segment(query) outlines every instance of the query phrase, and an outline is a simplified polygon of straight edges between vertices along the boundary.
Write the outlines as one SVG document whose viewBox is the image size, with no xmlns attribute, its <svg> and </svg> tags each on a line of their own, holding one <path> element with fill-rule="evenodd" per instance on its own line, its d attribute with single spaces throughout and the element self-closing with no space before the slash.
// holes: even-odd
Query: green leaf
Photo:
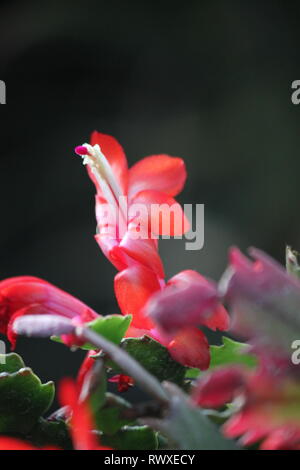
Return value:
<svg viewBox="0 0 300 470">
<path fill-rule="evenodd" d="M 131 315 L 109 315 L 104 317 L 100 317 L 91 322 L 87 323 L 85 326 L 89 328 L 98 334 L 102 335 L 106 339 L 114 343 L 115 344 L 119 345 L 126 332 L 130 325 L 132 319 Z M 84 350 L 91 350 L 95 349 L 94 345 L 87 343 L 80 347 L 80 348 Z M 63 343 L 60 337 L 52 336 L 51 339 L 56 342 Z"/>
<path fill-rule="evenodd" d="M 63 420 L 49 421 L 41 417 L 38 423 L 30 433 L 30 441 L 35 445 L 39 447 L 50 445 L 53 445 L 65 450 L 69 450 L 72 449 L 72 442 L 69 433 L 68 427 Z"/>
<path fill-rule="evenodd" d="M 45 413 L 52 403 L 54 396 L 54 386 L 53 382 L 42 384 L 39 378 L 34 374 L 30 368 L 25 367 L 21 358 L 16 354 L 13 353 L 6 356 L 6 363 L 0 365 L 0 433 L 18 433 L 25 434 L 30 431 L 40 417 Z"/>
<path fill-rule="evenodd" d="M 160 381 L 168 380 L 168 381 L 173 382 L 179 385 L 183 385 L 186 368 L 181 365 L 172 359 L 167 349 L 158 342 L 147 336 L 143 336 L 142 338 L 126 338 L 121 343 L 121 347 L 143 366 L 146 370 L 156 377 Z"/>
<path fill-rule="evenodd" d="M 9 373 L 17 372 L 19 370 L 25 367 L 25 365 L 22 359 L 18 354 L 14 353 L 9 353 L 11 354 L 0 354 L 0 373 L 6 372 Z"/>
<path fill-rule="evenodd" d="M 252 368 L 257 365 L 257 360 L 255 356 L 247 353 L 248 345 L 246 344 L 235 341 L 227 337 L 222 337 L 223 344 L 219 346 L 210 345 L 211 361 L 209 370 L 214 368 L 230 364 L 240 364 Z M 193 379 L 197 378 L 201 372 L 199 369 L 189 369 L 186 374 L 186 378 Z"/>
<path fill-rule="evenodd" d="M 101 435 L 101 443 L 104 445 L 109 446 L 117 450 L 155 450 L 158 448 L 158 444 L 157 433 L 155 432 L 147 426 L 126 426 L 112 436 Z"/>
<path fill-rule="evenodd" d="M 202 411 L 201 409 L 191 404 L 188 396 L 183 393 L 180 389 L 173 384 L 167 384 L 169 393 L 171 397 L 170 402 L 170 408 L 164 419 L 150 419 L 152 418 L 143 419 L 144 424 L 148 424 L 151 427 L 160 431 L 169 438 L 173 448 L 185 450 L 225 450 L 238 449 L 237 445 L 232 441 L 225 438 L 218 429 Z"/>
<path fill-rule="evenodd" d="M 113 435 L 120 429 L 124 426 L 128 424 L 132 424 L 134 420 L 121 416 L 124 411 L 132 408 L 130 403 L 123 399 L 115 395 L 110 393 L 106 393 L 106 399 L 103 407 L 95 413 L 94 418 L 96 423 L 97 429 L 108 435 Z"/>
</svg>

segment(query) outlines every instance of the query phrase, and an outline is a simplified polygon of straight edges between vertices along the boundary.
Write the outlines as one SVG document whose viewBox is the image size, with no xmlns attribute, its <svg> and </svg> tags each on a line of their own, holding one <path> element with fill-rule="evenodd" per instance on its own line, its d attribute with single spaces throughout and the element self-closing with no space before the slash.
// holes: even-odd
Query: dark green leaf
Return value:
<svg viewBox="0 0 300 470">
<path fill-rule="evenodd" d="M 61 420 L 55 421 L 49 421 L 45 419 L 41 418 L 38 423 L 30 433 L 30 441 L 39 447 L 51 445 L 67 450 L 72 449 L 72 442 L 70 438 L 68 428 L 65 422 Z"/>
<path fill-rule="evenodd" d="M 15 354 L 10 354 L 6 356 L 6 364 L 0 364 L 0 433 L 21 433 L 25 434 L 29 432 L 43 413 L 45 413 L 53 401 L 54 395 L 54 386 L 53 382 L 42 384 L 39 378 L 34 374 L 30 368 L 25 367 L 21 358 Z"/>
<path fill-rule="evenodd" d="M 107 436 L 105 435 L 101 436 L 101 443 L 104 445 L 109 446 L 117 450 L 155 450 L 158 448 L 158 444 L 157 433 L 155 432 L 147 426 L 126 426 L 120 430 L 112 436 Z"/>
<path fill-rule="evenodd" d="M 16 372 L 21 369 L 25 367 L 25 365 L 22 359 L 18 354 L 14 353 L 9 353 L 11 354 L 0 354 L 0 373 L 6 372 L 11 373 Z"/>
<path fill-rule="evenodd" d="M 147 336 L 140 338 L 126 338 L 121 343 L 121 347 L 143 366 L 146 370 L 156 377 L 161 381 L 167 380 L 175 383 L 179 385 L 183 384 L 186 368 L 173 360 L 166 348 L 156 341 Z"/>
<path fill-rule="evenodd" d="M 104 406 L 95 413 L 95 418 L 97 429 L 101 431 L 105 434 L 112 435 L 116 433 L 119 429 L 128 424 L 132 424 L 134 420 L 128 419 L 123 417 L 122 414 L 126 409 L 130 409 L 131 407 L 130 403 L 119 397 L 107 392 Z"/>
</svg>

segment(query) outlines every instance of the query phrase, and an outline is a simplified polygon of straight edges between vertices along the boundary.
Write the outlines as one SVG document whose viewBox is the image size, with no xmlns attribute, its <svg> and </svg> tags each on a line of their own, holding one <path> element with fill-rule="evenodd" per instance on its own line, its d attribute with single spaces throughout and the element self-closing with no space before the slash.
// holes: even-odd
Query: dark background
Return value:
<svg viewBox="0 0 300 470">
<path fill-rule="evenodd" d="M 243 249 L 255 244 L 283 262 L 285 243 L 300 249 L 299 190 L 300 108 L 291 104 L 291 82 L 300 78 L 299 61 L 300 31 L 300 1 L 163 1 L 159 2 L 123 1 L 3 1 L 0 10 L 0 78 L 7 84 L 7 105 L 1 107 L 0 182 L 1 219 L 0 244 L 0 278 L 24 274 L 42 277 L 77 296 L 101 313 L 116 313 L 117 309 L 113 296 L 114 269 L 105 259 L 95 242 L 94 189 L 72 148 L 88 140 L 91 131 L 95 129 L 116 136 L 125 148 L 130 164 L 143 156 L 163 152 L 184 157 L 189 173 L 187 185 L 180 199 L 182 203 L 205 203 L 205 247 L 199 252 L 186 252 L 181 241 L 163 241 L 161 252 L 169 276 L 183 269 L 193 268 L 217 280 L 226 265 L 228 247 L 235 243 Z M 21 339 L 17 349 L 44 380 L 75 373 L 82 357 L 82 352 L 72 354 L 66 347 L 46 341 Z"/>
</svg>

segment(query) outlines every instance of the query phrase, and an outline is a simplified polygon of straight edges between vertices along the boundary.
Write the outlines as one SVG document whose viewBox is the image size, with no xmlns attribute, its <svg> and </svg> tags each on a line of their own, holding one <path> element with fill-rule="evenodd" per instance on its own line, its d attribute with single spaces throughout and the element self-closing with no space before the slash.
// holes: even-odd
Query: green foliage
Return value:
<svg viewBox="0 0 300 470">
<path fill-rule="evenodd" d="M 99 317 L 93 321 L 86 324 L 85 326 L 89 328 L 106 339 L 118 345 L 121 341 L 130 325 L 132 319 L 131 315 L 110 315 L 103 317 Z M 94 345 L 86 343 L 87 344 L 82 345 L 80 349 L 87 350 L 91 350 L 95 349 Z M 62 343 L 61 337 L 52 336 L 51 339 L 56 342 Z"/>
<path fill-rule="evenodd" d="M 54 386 L 53 382 L 42 384 L 39 378 L 34 374 L 30 368 L 25 367 L 24 363 L 20 357 L 14 353 L 6 355 L 1 355 L 1 363 L 5 360 L 5 364 L 0 363 L 0 433 L 15 433 L 26 434 L 31 430 L 41 416 L 45 413 L 52 403 L 54 396 Z"/>
<path fill-rule="evenodd" d="M 67 449 L 72 449 L 72 443 L 70 437 L 68 428 L 66 424 L 63 420 L 49 421 L 43 418 L 40 418 L 37 424 L 33 429 L 30 434 L 30 439 L 36 446 L 40 447 L 49 445 L 53 445 L 59 448 L 69 450 Z"/>
<path fill-rule="evenodd" d="M 233 364 L 239 364 L 251 368 L 257 366 L 257 360 L 254 355 L 247 353 L 248 346 L 247 344 L 241 343 L 233 340 L 227 337 L 222 337 L 223 344 L 219 346 L 210 345 L 211 358 L 210 369 L 226 365 Z M 199 369 L 188 369 L 186 374 L 186 378 L 193 379 L 197 378 L 201 372 Z"/>
<path fill-rule="evenodd" d="M 155 432 L 147 426 L 125 426 L 112 436 L 103 435 L 101 438 L 101 443 L 104 445 L 109 446 L 117 450 L 156 450 L 158 447 L 158 442 L 157 433 Z"/>
<path fill-rule="evenodd" d="M 110 393 L 106 393 L 105 400 L 103 407 L 99 408 L 94 415 L 97 429 L 108 435 L 112 435 L 114 434 L 125 425 L 133 423 L 133 420 L 129 418 L 123 417 L 122 414 L 125 410 L 131 409 L 131 404 L 125 400 L 115 395 Z"/>
<path fill-rule="evenodd" d="M 172 359 L 167 349 L 158 342 L 147 336 L 143 336 L 142 338 L 126 338 L 121 343 L 121 348 L 131 355 L 136 360 L 149 372 L 153 375 L 160 381 L 168 380 L 179 385 L 183 385 L 186 368 L 181 365 Z"/>
<path fill-rule="evenodd" d="M 86 325 L 88 327 L 95 332 L 115 344 L 119 344 L 126 333 L 127 330 L 130 325 L 133 316 L 129 315 L 124 316 L 122 315 L 108 315 L 110 316 L 100 317 Z M 94 345 L 85 345 L 81 348 L 86 349 L 94 349 Z"/>
</svg>

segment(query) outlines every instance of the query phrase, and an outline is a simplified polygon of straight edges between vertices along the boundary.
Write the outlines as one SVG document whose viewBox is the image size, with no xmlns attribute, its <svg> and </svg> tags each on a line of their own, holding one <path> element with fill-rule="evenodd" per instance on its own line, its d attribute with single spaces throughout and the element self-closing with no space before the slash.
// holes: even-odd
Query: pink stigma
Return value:
<svg viewBox="0 0 300 470">
<path fill-rule="evenodd" d="M 86 147 L 84 146 L 78 146 L 75 148 L 75 152 L 76 154 L 81 156 L 88 155 L 89 153 Z"/>
</svg>

